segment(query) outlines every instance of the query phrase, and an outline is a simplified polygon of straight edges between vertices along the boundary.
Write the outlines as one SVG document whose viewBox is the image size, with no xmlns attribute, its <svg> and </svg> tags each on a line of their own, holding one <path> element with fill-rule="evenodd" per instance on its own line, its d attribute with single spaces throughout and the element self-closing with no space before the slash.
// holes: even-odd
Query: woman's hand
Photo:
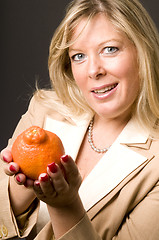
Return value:
<svg viewBox="0 0 159 240">
<path fill-rule="evenodd" d="M 34 181 L 27 178 L 24 174 L 20 172 L 20 169 L 17 163 L 13 162 L 12 155 L 10 149 L 6 148 L 6 149 L 2 150 L 1 155 L 3 160 L 7 163 L 4 168 L 5 173 L 10 176 L 14 176 L 15 181 L 19 185 L 23 185 L 26 187 L 31 188 L 33 187 L 35 193 L 39 200 L 43 201 L 47 204 L 53 207 L 63 207 L 68 205 L 72 203 L 76 199 L 78 195 L 78 191 L 82 180 L 77 167 L 75 163 L 71 157 L 67 155 L 62 156 L 61 159 L 62 169 L 56 164 L 54 162 L 48 165 L 47 172 L 40 175 L 38 180 Z"/>
<path fill-rule="evenodd" d="M 15 178 L 16 183 L 20 185 L 24 185 L 28 187 L 32 187 L 33 185 L 33 181 L 31 179 L 27 179 L 25 175 L 22 173 L 20 173 L 20 169 L 17 163 L 13 162 L 12 153 L 11 155 L 11 150 L 9 148 L 5 148 L 5 149 L 1 151 L 1 157 L 4 161 L 5 162 L 9 164 L 6 164 L 4 168 L 4 172 L 9 176 L 14 176 Z"/>
<path fill-rule="evenodd" d="M 15 176 L 10 178 L 9 188 L 10 200 L 13 212 L 14 212 L 15 216 L 17 216 L 24 212 L 31 204 L 35 198 L 36 197 L 34 192 L 32 188 L 34 182 L 30 179 L 27 179 L 25 175 L 21 173 L 20 174 L 20 169 L 18 165 L 14 162 L 13 161 L 11 152 L 9 148 L 5 148 L 7 149 L 2 150 L 1 154 L 1 158 L 7 163 L 4 168 L 5 173 L 10 176 Z M 23 187 L 26 186 L 30 188 Z M 25 186 L 20 186 L 23 185 Z"/>
<path fill-rule="evenodd" d="M 40 175 L 38 180 L 34 181 L 30 179 L 27 179 L 25 175 L 19 172 L 19 166 L 12 161 L 12 157 L 10 149 L 4 149 L 1 153 L 3 160 L 8 163 L 5 167 L 5 171 L 7 175 L 11 176 L 15 176 L 15 179 L 18 184 L 17 185 L 12 177 L 10 180 L 10 198 L 13 211 L 16 217 L 22 213 L 28 208 L 35 198 L 37 196 L 39 200 L 43 201 L 47 204 L 50 217 L 54 231 L 55 237 L 58 238 L 79 222 L 81 218 L 85 215 L 85 211 L 82 203 L 78 193 L 79 188 L 82 180 L 77 167 L 75 163 L 70 156 L 66 155 L 62 156 L 61 159 L 62 168 L 54 163 L 49 164 L 47 169 L 47 173 L 43 173 Z M 26 187 L 20 186 L 18 185 L 25 185 Z M 25 188 L 29 187 L 29 189 Z"/>
<path fill-rule="evenodd" d="M 66 155 L 61 157 L 62 170 L 56 163 L 49 164 L 47 170 L 47 174 L 40 174 L 38 181 L 34 181 L 34 189 L 37 196 L 40 200 L 44 201 L 47 205 L 50 217 L 54 231 L 55 238 L 59 238 L 68 231 L 74 226 L 83 218 L 85 214 L 85 210 L 82 203 L 78 193 L 79 188 L 82 180 L 77 167 L 75 163 L 70 156 Z"/>
<path fill-rule="evenodd" d="M 61 163 L 63 167 L 62 169 L 56 164 L 54 162 L 48 165 L 47 172 L 40 175 L 38 180 L 34 182 L 34 189 L 35 193 L 39 199 L 43 201 L 50 206 L 55 208 L 64 207 L 65 207 L 73 203 L 77 199 L 78 195 L 78 190 L 80 186 L 82 180 L 77 167 L 75 163 L 70 156 L 66 155 L 65 155 L 61 157 Z"/>
</svg>

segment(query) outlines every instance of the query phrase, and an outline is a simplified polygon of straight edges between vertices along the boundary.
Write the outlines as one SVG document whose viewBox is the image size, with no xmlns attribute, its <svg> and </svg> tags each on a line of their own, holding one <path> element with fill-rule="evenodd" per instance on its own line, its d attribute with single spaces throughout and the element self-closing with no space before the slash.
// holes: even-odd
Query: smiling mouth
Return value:
<svg viewBox="0 0 159 240">
<path fill-rule="evenodd" d="M 98 89 L 91 91 L 97 94 L 103 94 L 109 92 L 115 88 L 117 88 L 115 87 L 119 84 L 117 83 L 112 85 L 111 85 L 107 87 L 105 87 L 101 89 Z"/>
</svg>

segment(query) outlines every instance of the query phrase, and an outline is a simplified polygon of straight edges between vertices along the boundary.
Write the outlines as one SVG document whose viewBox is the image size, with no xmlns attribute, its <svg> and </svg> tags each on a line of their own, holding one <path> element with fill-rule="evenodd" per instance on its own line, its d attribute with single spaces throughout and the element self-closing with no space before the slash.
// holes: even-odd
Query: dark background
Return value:
<svg viewBox="0 0 159 240">
<path fill-rule="evenodd" d="M 27 109 L 30 98 L 35 88 L 35 80 L 37 79 L 40 87 L 49 87 L 49 80 L 47 64 L 48 50 L 52 35 L 58 25 L 64 16 L 66 6 L 71 0 L 0 0 L 0 54 L 1 58 L 0 69 L 1 88 L 0 101 L 0 151 L 6 146 L 8 140 L 11 136 L 21 116 Z M 159 29 L 159 17 L 158 10 L 159 4 L 158 0 L 140 0 L 149 12 Z"/>
</svg>

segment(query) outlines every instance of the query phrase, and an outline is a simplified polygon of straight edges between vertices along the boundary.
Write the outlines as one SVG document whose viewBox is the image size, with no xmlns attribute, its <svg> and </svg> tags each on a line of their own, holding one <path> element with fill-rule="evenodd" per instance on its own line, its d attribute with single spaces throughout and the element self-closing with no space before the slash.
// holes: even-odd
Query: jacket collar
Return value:
<svg viewBox="0 0 159 240">
<path fill-rule="evenodd" d="M 54 132 L 62 141 L 65 149 L 65 153 L 70 155 L 73 159 L 76 159 L 79 149 L 85 134 L 88 126 L 89 125 L 89 121 L 88 120 L 84 120 L 73 122 L 65 121 L 60 121 L 53 119 L 49 117 L 46 117 L 44 127 L 46 130 Z"/>
<path fill-rule="evenodd" d="M 47 116 L 45 121 L 44 128 L 49 129 L 47 130 L 54 131 L 57 135 L 61 135 L 59 137 L 64 139 L 68 137 L 68 134 L 67 136 L 63 133 L 69 131 L 70 133 L 69 135 L 73 137 L 77 134 L 81 133 L 80 135 L 84 137 L 84 135 L 88 127 L 90 120 L 90 118 L 84 119 L 86 120 L 71 119 L 71 121 L 68 120 L 64 121 L 59 121 Z M 118 142 L 125 144 L 142 144 L 146 143 L 149 137 L 149 133 L 146 129 L 142 128 L 141 127 L 135 117 L 133 117 L 127 124 L 120 134 L 117 139 Z M 77 141 L 83 140 L 82 139 L 78 137 Z"/>
<path fill-rule="evenodd" d="M 117 141 L 124 144 L 142 144 L 146 143 L 149 137 L 149 132 L 145 129 L 141 127 L 141 126 L 135 117 L 133 117 L 127 124 L 121 133 L 118 137 Z"/>
<path fill-rule="evenodd" d="M 149 148 L 150 144 L 147 147 L 147 143 L 149 135 L 148 132 L 141 128 L 135 118 L 132 118 L 125 127 L 111 147 L 107 153 L 105 153 L 101 159 L 84 181 L 82 183 L 79 192 L 81 198 L 84 206 L 87 211 L 98 202 L 108 194 L 136 169 L 144 163 L 147 159 L 147 157 L 143 156 L 127 147 L 128 145 L 135 146 L 139 146 L 146 149 Z M 63 142 L 66 154 L 71 155 L 73 159 L 76 159 L 79 149 L 89 124 L 89 120 L 77 121 L 76 124 L 69 123 L 68 121 L 58 121 L 51 118 L 47 117 L 45 123 L 45 129 L 53 132 L 59 136 Z"/>
</svg>

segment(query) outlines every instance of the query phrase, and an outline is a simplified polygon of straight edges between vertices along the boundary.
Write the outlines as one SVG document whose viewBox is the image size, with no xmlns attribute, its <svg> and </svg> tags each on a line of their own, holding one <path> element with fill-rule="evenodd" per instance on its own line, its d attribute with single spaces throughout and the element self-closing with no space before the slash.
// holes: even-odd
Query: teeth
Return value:
<svg viewBox="0 0 159 240">
<path fill-rule="evenodd" d="M 115 85 L 112 85 L 108 87 L 106 87 L 102 89 L 94 90 L 95 93 L 104 93 L 111 90 L 117 86 L 117 84 L 113 84 Z"/>
</svg>

